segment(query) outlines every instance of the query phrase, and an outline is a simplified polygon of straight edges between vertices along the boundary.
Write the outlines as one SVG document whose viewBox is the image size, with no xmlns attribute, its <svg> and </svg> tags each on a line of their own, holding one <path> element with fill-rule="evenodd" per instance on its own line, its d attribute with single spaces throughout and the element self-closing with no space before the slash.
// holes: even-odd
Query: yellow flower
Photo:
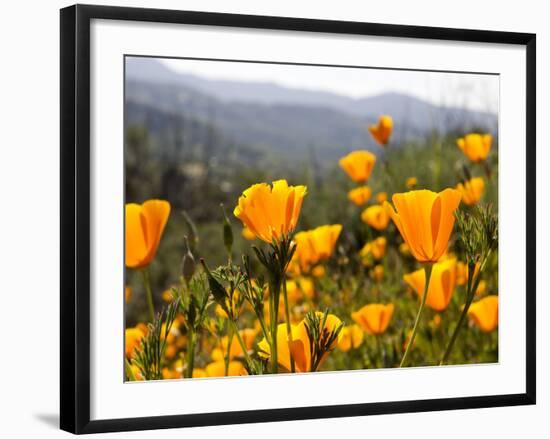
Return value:
<svg viewBox="0 0 550 439">
<path fill-rule="evenodd" d="M 484 294 L 486 292 L 487 288 L 487 284 L 485 280 L 481 280 L 478 285 L 476 292 L 475 291 L 476 296 L 480 296 Z"/>
<path fill-rule="evenodd" d="M 225 376 L 225 362 L 222 360 L 210 363 L 206 366 L 205 370 L 207 377 L 221 377 Z M 247 375 L 247 371 L 242 363 L 238 361 L 230 361 L 229 363 L 228 372 L 227 376 L 238 376 Z"/>
<path fill-rule="evenodd" d="M 488 134 L 483 134 L 471 133 L 461 138 L 457 139 L 457 145 L 472 162 L 479 162 L 485 160 L 490 152 L 492 141 L 492 135 Z"/>
<path fill-rule="evenodd" d="M 296 372 L 310 372 L 316 370 L 312 370 L 312 347 L 309 338 L 305 320 L 303 320 L 299 323 L 291 326 L 292 343 L 287 336 L 287 332 L 286 323 L 279 324 L 277 328 L 277 350 L 278 364 L 289 372 L 291 369 L 290 351 L 294 360 Z M 324 328 L 330 333 L 341 324 L 340 318 L 328 313 Z M 264 338 L 258 343 L 259 351 L 259 355 L 264 358 L 269 358 L 271 354 L 269 342 Z M 341 339 L 342 331 L 329 349 L 333 349 Z M 317 366 L 317 370 L 320 367 L 328 355 L 326 351 Z M 317 315 L 322 315 L 322 313 L 317 313 Z"/>
<path fill-rule="evenodd" d="M 289 302 L 294 303 L 305 298 L 312 299 L 314 295 L 315 290 L 313 281 L 309 278 L 301 277 L 294 280 L 287 280 L 286 283 L 287 291 Z"/>
<path fill-rule="evenodd" d="M 173 299 L 172 288 L 168 288 L 162 292 L 161 296 L 164 301 L 169 303 L 172 302 Z"/>
<path fill-rule="evenodd" d="M 388 327 L 394 311 L 394 304 L 380 304 L 376 303 L 363 306 L 361 309 L 351 314 L 353 320 L 360 325 L 362 329 L 371 335 L 379 335 L 384 333 Z"/>
<path fill-rule="evenodd" d="M 308 271 L 316 264 L 329 258 L 332 254 L 337 240 L 343 227 L 339 224 L 334 225 L 326 225 L 318 227 L 314 229 L 297 233 L 294 237 L 294 241 L 297 245 L 293 259 L 297 260 L 302 271 Z"/>
<path fill-rule="evenodd" d="M 340 159 L 339 163 L 341 167 L 353 181 L 363 183 L 367 181 L 370 176 L 376 161 L 376 156 L 367 150 L 359 150 L 352 152 Z"/>
<path fill-rule="evenodd" d="M 355 349 L 360 346 L 363 341 L 364 333 L 362 329 L 356 324 L 352 325 L 346 326 L 342 329 L 342 336 L 340 341 L 338 344 L 338 348 L 343 352 L 347 352 L 351 349 Z"/>
<path fill-rule="evenodd" d="M 256 336 L 258 331 L 256 329 L 248 328 L 239 330 L 239 333 L 244 343 L 247 350 L 250 351 L 253 347 Z M 243 357 L 244 353 L 238 340 L 236 336 L 233 336 L 229 353 L 230 359 L 233 359 L 235 357 Z M 224 336 L 221 340 L 221 349 L 222 355 L 221 359 L 223 359 L 227 352 L 228 344 L 228 337 Z"/>
<path fill-rule="evenodd" d="M 386 251 L 387 241 L 386 237 L 381 236 L 365 244 L 363 248 L 360 251 L 360 256 L 363 258 L 367 258 L 370 254 L 376 260 L 382 259 Z"/>
<path fill-rule="evenodd" d="M 404 256 L 410 256 L 411 254 L 409 246 L 408 247 L 407 243 L 404 242 L 399 245 L 399 252 Z"/>
<path fill-rule="evenodd" d="M 406 185 L 407 189 L 411 190 L 412 189 L 418 184 L 418 181 L 416 177 L 408 177 L 406 181 Z"/>
<path fill-rule="evenodd" d="M 256 238 L 256 236 L 247 226 L 243 227 L 242 232 L 241 232 L 243 237 L 247 240 L 255 240 Z"/>
<path fill-rule="evenodd" d="M 374 205 L 369 207 L 362 212 L 361 217 L 362 221 L 375 229 L 380 231 L 385 229 L 389 223 L 390 217 L 387 210 L 383 206 L 379 205 Z"/>
<path fill-rule="evenodd" d="M 498 296 L 494 295 L 489 295 L 484 298 L 476 302 L 472 303 L 468 311 L 468 315 L 475 324 L 484 332 L 491 332 L 498 326 Z"/>
<path fill-rule="evenodd" d="M 383 280 L 384 276 L 384 268 L 381 264 L 377 264 L 370 272 L 370 276 L 377 282 L 381 282 Z"/>
<path fill-rule="evenodd" d="M 314 267 L 311 272 L 311 275 L 317 278 L 323 277 L 326 273 L 326 270 L 324 266 L 320 265 Z"/>
<path fill-rule="evenodd" d="M 141 268 L 146 266 L 151 262 L 155 255 L 166 224 L 170 213 L 170 205 L 167 201 L 161 200 L 148 200 L 141 205 L 133 203 L 126 204 L 125 209 L 125 262 L 127 267 L 132 268 Z"/>
<path fill-rule="evenodd" d="M 192 377 L 195 378 L 203 378 L 208 377 L 208 375 L 205 369 L 199 368 L 194 368 L 192 373 Z"/>
<path fill-rule="evenodd" d="M 130 366 L 131 369 L 136 381 L 143 381 L 144 379 L 143 375 L 142 375 L 141 371 L 137 365 L 132 363 Z"/>
<path fill-rule="evenodd" d="M 388 196 L 386 192 L 379 192 L 378 194 L 377 192 L 376 199 L 377 203 L 382 204 L 383 204 L 386 200 L 387 202 Z"/>
<path fill-rule="evenodd" d="M 246 227 L 257 237 L 268 243 L 278 240 L 287 235 L 295 229 L 300 213 L 303 199 L 308 189 L 304 186 L 289 186 L 286 180 L 279 180 L 274 182 L 272 187 L 265 183 L 255 184 L 245 190 L 239 199 L 234 211 L 234 215 L 241 220 Z"/>
<path fill-rule="evenodd" d="M 441 324 L 442 320 L 441 315 L 438 313 L 436 313 L 433 317 L 431 321 L 431 325 L 435 328 L 439 328 Z"/>
<path fill-rule="evenodd" d="M 447 249 L 455 219 L 454 213 L 460 204 L 461 196 L 460 192 L 454 189 L 446 189 L 438 193 L 427 190 L 418 190 L 393 195 L 392 199 L 397 211 L 397 213 L 388 202 L 383 203 L 386 210 L 392 218 L 402 237 L 409 247 L 412 254 L 420 262 L 436 262 L 441 258 Z"/>
<path fill-rule="evenodd" d="M 452 297 L 456 284 L 456 259 L 448 259 L 441 262 L 434 264 L 428 289 L 428 294 L 426 300 L 426 305 L 435 310 L 440 312 L 446 309 Z M 419 297 L 422 297 L 425 286 L 425 271 L 423 268 L 412 273 L 406 274 L 403 277 L 406 283 L 416 292 Z"/>
<path fill-rule="evenodd" d="M 466 285 L 468 278 L 469 269 L 467 264 L 463 262 L 459 261 L 456 265 L 456 281 L 457 285 Z M 478 262 L 475 266 L 474 272 L 474 276 L 477 276 L 478 273 L 480 268 L 480 263 Z"/>
<path fill-rule="evenodd" d="M 387 144 L 391 135 L 393 126 L 393 119 L 387 115 L 383 115 L 379 117 L 378 125 L 369 125 L 368 129 L 374 139 L 379 145 L 384 146 Z"/>
<path fill-rule="evenodd" d="M 361 206 L 367 203 L 372 195 L 372 191 L 370 187 L 366 186 L 361 186 L 348 191 L 348 199 L 356 205 Z"/>
<path fill-rule="evenodd" d="M 131 358 L 134 354 L 135 350 L 140 344 L 142 338 L 146 335 L 146 331 L 142 330 L 144 329 L 138 325 L 139 326 L 125 329 L 125 353 L 127 358 Z"/>
<path fill-rule="evenodd" d="M 482 196 L 484 191 L 485 185 L 483 178 L 479 177 L 475 177 L 463 183 L 459 183 L 456 188 L 461 192 L 462 196 L 462 200 L 465 204 L 470 205 L 474 205 L 478 203 Z"/>
</svg>

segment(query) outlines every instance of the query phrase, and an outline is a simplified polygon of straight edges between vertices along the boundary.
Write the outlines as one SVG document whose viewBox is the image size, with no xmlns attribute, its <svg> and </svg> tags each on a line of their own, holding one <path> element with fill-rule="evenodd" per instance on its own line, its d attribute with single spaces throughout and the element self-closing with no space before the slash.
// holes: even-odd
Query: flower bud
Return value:
<svg viewBox="0 0 550 439">
<path fill-rule="evenodd" d="M 223 204 L 220 204 L 221 207 L 223 215 L 223 234 L 224 244 L 229 255 L 230 254 L 231 254 L 234 238 L 233 237 L 233 233 L 231 225 L 224 209 Z"/>
<path fill-rule="evenodd" d="M 184 238 L 186 250 L 184 255 L 182 259 L 182 274 L 186 284 L 190 284 L 189 283 L 193 276 L 196 268 L 195 260 L 190 250 L 187 235 Z"/>
</svg>

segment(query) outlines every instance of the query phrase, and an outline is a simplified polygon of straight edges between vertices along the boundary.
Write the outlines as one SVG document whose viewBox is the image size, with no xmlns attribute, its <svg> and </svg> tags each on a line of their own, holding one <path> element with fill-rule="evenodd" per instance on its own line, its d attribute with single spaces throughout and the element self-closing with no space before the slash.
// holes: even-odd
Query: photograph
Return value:
<svg viewBox="0 0 550 439">
<path fill-rule="evenodd" d="M 339 372 L 410 367 L 445 367 L 499 362 L 498 304 L 499 94 L 499 74 L 378 68 L 374 66 L 350 66 L 124 55 L 124 207 L 124 284 L 120 286 L 120 299 L 124 304 L 124 355 L 119 365 L 123 382 L 240 377 L 254 375 Z"/>
</svg>

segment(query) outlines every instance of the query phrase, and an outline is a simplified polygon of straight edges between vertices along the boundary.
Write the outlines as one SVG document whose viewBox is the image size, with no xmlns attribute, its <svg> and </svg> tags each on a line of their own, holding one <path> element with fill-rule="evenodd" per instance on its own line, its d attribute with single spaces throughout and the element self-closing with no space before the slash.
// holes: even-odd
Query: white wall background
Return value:
<svg viewBox="0 0 550 439">
<path fill-rule="evenodd" d="M 1 333 L 0 378 L 0 431 L 3 437 L 58 437 L 66 434 L 57 430 L 58 414 L 58 384 L 59 190 L 59 97 L 59 28 L 58 9 L 71 3 L 58 0 L 43 1 L 5 2 L 0 15 L 0 152 L 0 323 Z M 550 432 L 550 385 L 545 376 L 550 352 L 548 341 L 550 326 L 544 319 L 546 306 L 545 293 L 550 284 L 544 273 L 547 264 L 542 251 L 550 247 L 550 234 L 545 226 L 550 220 L 550 210 L 545 204 L 546 190 L 550 188 L 550 174 L 544 170 L 550 165 L 550 153 L 543 145 L 548 143 L 547 121 L 550 115 L 550 87 L 546 80 L 550 75 L 550 28 L 544 2 L 531 0 L 516 2 L 465 0 L 450 2 L 431 0 L 389 0 L 385 2 L 362 2 L 342 0 L 335 2 L 277 0 L 266 2 L 250 0 L 126 1 L 88 1 L 89 3 L 333 19 L 526 32 L 537 32 L 538 58 L 538 167 L 538 332 L 538 402 L 537 406 L 293 422 L 150 432 L 125 433 L 130 437 L 195 437 L 200 438 L 229 437 L 296 438 L 309 434 L 319 438 L 345 435 L 364 437 L 443 438 L 514 437 L 547 437 Z"/>
</svg>

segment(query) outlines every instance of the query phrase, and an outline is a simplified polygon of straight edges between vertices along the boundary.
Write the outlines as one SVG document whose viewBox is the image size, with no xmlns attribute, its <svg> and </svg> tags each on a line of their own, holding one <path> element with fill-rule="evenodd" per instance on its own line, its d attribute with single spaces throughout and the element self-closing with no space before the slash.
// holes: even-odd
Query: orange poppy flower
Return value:
<svg viewBox="0 0 550 439">
<path fill-rule="evenodd" d="M 417 190 L 393 195 L 392 199 L 397 211 L 397 213 L 387 201 L 383 206 L 392 218 L 402 237 L 409 247 L 412 254 L 420 262 L 436 262 L 443 256 L 447 249 L 455 219 L 454 213 L 460 204 L 461 198 L 460 192 L 454 189 L 446 189 L 438 193 L 427 190 Z"/>
<path fill-rule="evenodd" d="M 391 320 L 394 310 L 394 305 L 390 303 L 391 304 L 372 304 L 366 305 L 357 311 L 352 313 L 352 319 L 361 326 L 362 329 L 371 335 L 379 335 L 385 332 Z"/>
<path fill-rule="evenodd" d="M 376 156 L 367 150 L 359 150 L 352 152 L 340 159 L 339 163 L 341 167 L 353 181 L 363 183 L 367 181 L 371 174 L 376 161 Z"/>
<path fill-rule="evenodd" d="M 378 125 L 369 125 L 368 129 L 374 139 L 379 145 L 384 146 L 389 142 L 390 137 L 392 133 L 393 125 L 393 120 L 391 116 L 385 115 L 379 116 Z"/>
<path fill-rule="evenodd" d="M 141 205 L 133 203 L 126 204 L 125 209 L 125 258 L 126 266 L 130 268 L 141 268 L 147 266 L 155 256 L 156 252 L 170 213 L 170 205 L 167 201 L 161 200 L 148 200 Z"/>
<path fill-rule="evenodd" d="M 426 300 L 426 305 L 435 310 L 440 312 L 446 309 L 451 299 L 455 289 L 456 283 L 456 259 L 448 259 L 441 262 L 434 264 L 428 289 L 428 294 Z M 423 268 L 412 273 L 406 274 L 403 277 L 406 283 L 416 292 L 419 297 L 422 297 L 425 288 L 426 276 L 425 270 Z"/>
<path fill-rule="evenodd" d="M 485 188 L 485 183 L 482 177 L 476 177 L 462 183 L 459 183 L 456 188 L 461 192 L 462 196 L 462 201 L 467 205 L 474 205 L 478 203 L 482 196 Z"/>
<path fill-rule="evenodd" d="M 490 152 L 492 141 L 492 135 L 488 134 L 483 134 L 471 133 L 461 138 L 457 139 L 457 145 L 472 162 L 479 162 L 485 160 Z"/>
<path fill-rule="evenodd" d="M 289 186 L 286 180 L 273 181 L 272 187 L 265 183 L 256 184 L 246 189 L 240 197 L 234 211 L 234 215 L 241 220 L 246 227 L 258 238 L 268 243 L 279 240 L 294 230 L 297 224 L 303 200 L 308 190 L 305 186 Z"/>
<path fill-rule="evenodd" d="M 475 324 L 484 332 L 491 332 L 498 326 L 498 296 L 494 295 L 489 295 L 484 298 L 476 302 L 472 303 L 468 311 L 468 315 Z"/>
</svg>

